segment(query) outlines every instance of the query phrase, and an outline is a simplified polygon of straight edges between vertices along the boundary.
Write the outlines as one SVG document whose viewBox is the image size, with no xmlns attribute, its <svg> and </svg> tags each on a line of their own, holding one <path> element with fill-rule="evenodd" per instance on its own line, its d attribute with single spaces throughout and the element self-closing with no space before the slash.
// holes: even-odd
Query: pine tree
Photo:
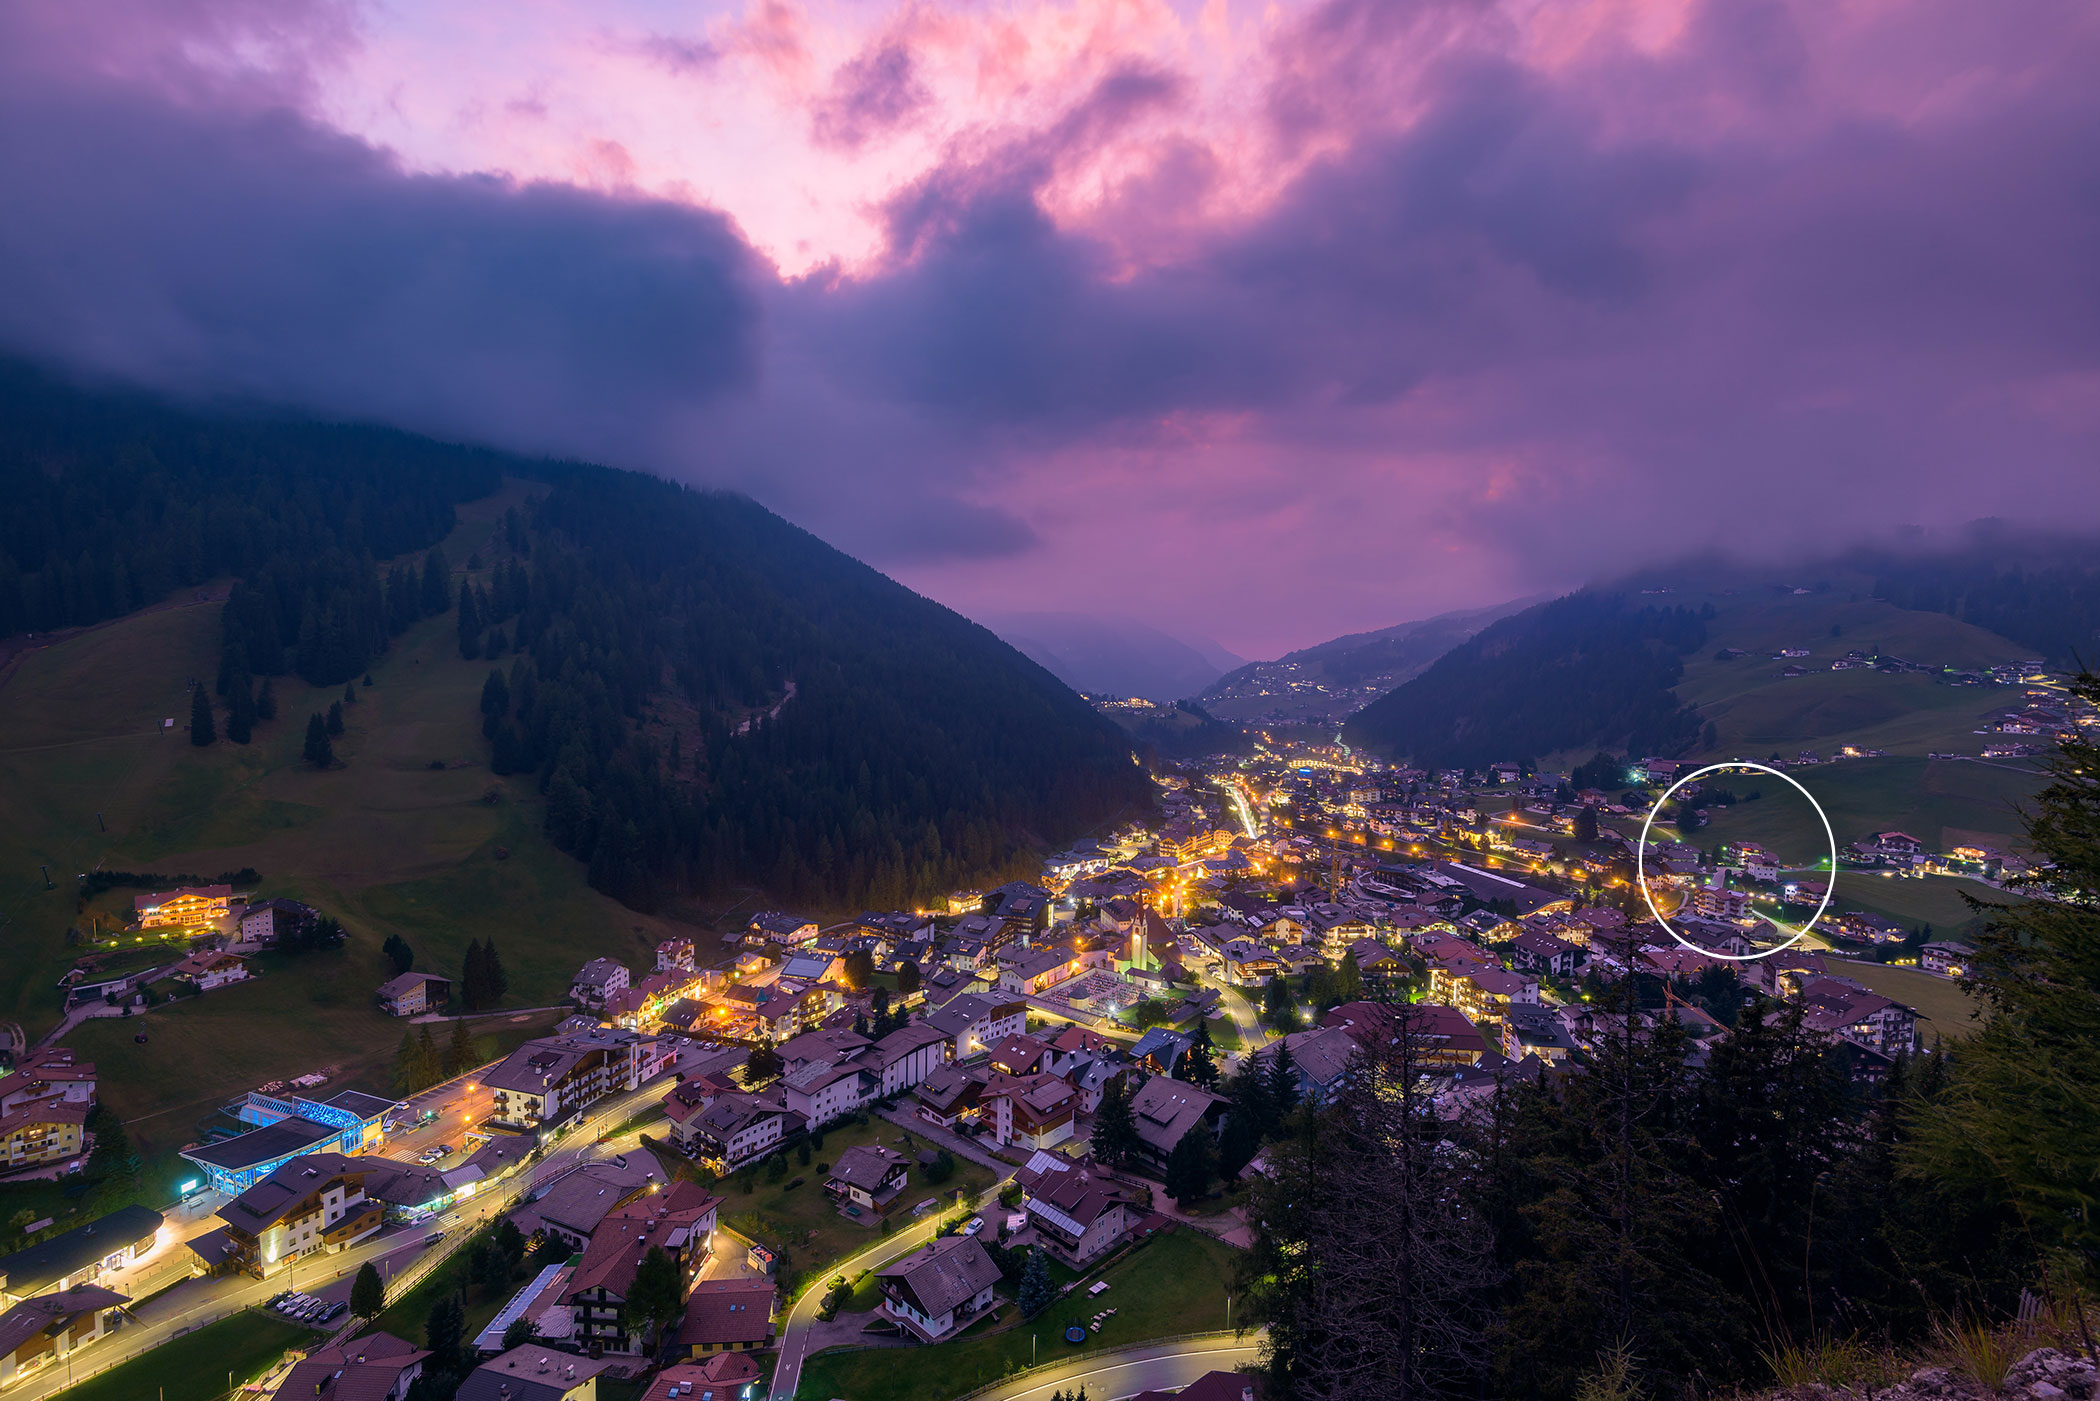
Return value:
<svg viewBox="0 0 2100 1401">
<path fill-rule="evenodd" d="M 1207 1089 L 1215 1086 L 1220 1076 L 1210 1046 L 1206 1043 L 1192 1044 L 1178 1059 L 1173 1071 L 1173 1078 Z"/>
<path fill-rule="evenodd" d="M 1947 1082 L 1917 1117 L 1915 1140 L 1904 1147 L 1900 1163 L 1912 1175 L 1939 1180 L 1980 1200 L 2002 1202 L 2015 1212 L 2057 1278 L 2089 1288 L 2100 1278 L 2100 1191 L 2093 1176 L 2093 1147 L 2100 1139 L 2100 996 L 2100 904 L 2100 745 L 2079 732 L 2046 765 L 2052 781 L 2034 797 L 2026 832 L 2038 875 L 2013 887 L 2034 889 L 2034 896 L 2003 904 L 1970 903 L 1988 916 L 1968 968 L 1985 1004 L 1978 1034 L 1951 1043 Z M 2100 705 L 2100 676 L 2083 671 L 2068 686 L 2074 700 Z"/>
<path fill-rule="evenodd" d="M 1263 995 L 1263 1019 L 1280 1034 L 1301 1029 L 1296 1002 L 1288 978 L 1279 975 L 1272 978 L 1265 988 Z"/>
<path fill-rule="evenodd" d="M 427 1022 L 420 1026 L 416 1046 L 416 1061 L 421 1089 L 443 1080 L 441 1057 Z"/>
<path fill-rule="evenodd" d="M 414 955 L 412 947 L 397 933 L 390 933 L 382 945 L 382 951 L 388 959 L 395 975 L 406 973 L 413 967 Z"/>
<path fill-rule="evenodd" d="M 471 582 L 463 581 L 459 589 L 457 622 L 459 651 L 463 659 L 472 660 L 481 656 L 480 635 L 482 628 L 481 614 Z"/>
<path fill-rule="evenodd" d="M 367 1260 L 360 1268 L 354 1280 L 349 1301 L 351 1312 L 368 1323 L 386 1308 L 386 1293 L 383 1281 L 373 1264 Z"/>
<path fill-rule="evenodd" d="M 445 1055 L 444 1069 L 446 1078 L 459 1075 L 470 1069 L 477 1063 L 472 1037 L 465 1018 L 454 1019 L 450 1040 Z"/>
<path fill-rule="evenodd" d="M 1269 1170 L 1257 1180 L 1249 1214 L 1256 1238 L 1239 1271 L 1250 1324 L 1266 1324 L 1264 1394 L 1292 1398 L 1402 1398 L 1429 1401 L 1477 1394 L 1486 1359 L 1486 1293 L 1496 1277 L 1492 1240 L 1478 1212 L 1470 1210 L 1472 1154 L 1448 1152 L 1447 1130 L 1422 1092 L 1425 1040 L 1417 1034 L 1420 1014 L 1404 1005 L 1391 1008 L 1391 1034 L 1368 1040 L 1330 1110 L 1302 1115 L 1271 1155 Z M 1537 1394 L 1541 1388 L 1522 1385 L 1492 1394 Z"/>
<path fill-rule="evenodd" d="M 644 1337 L 653 1340 L 657 1333 L 680 1313 L 683 1303 L 683 1280 L 677 1262 L 659 1246 L 651 1246 L 639 1263 L 626 1293 L 626 1315 Z"/>
<path fill-rule="evenodd" d="M 498 1005 L 509 991 L 508 978 L 501 961 L 493 934 L 484 945 L 486 988 L 490 1007 Z"/>
<path fill-rule="evenodd" d="M 1127 1164 L 1143 1146 L 1136 1125 L 1129 1091 L 1125 1083 L 1118 1079 L 1105 1091 L 1096 1114 L 1090 1141 L 1093 1156 L 1104 1165 L 1113 1167 Z"/>
<path fill-rule="evenodd" d="M 192 711 L 189 729 L 191 743 L 197 747 L 206 747 L 214 743 L 217 737 L 213 716 L 212 704 L 207 690 L 201 684 L 192 689 Z"/>
<path fill-rule="evenodd" d="M 1168 1195 L 1183 1206 L 1207 1194 L 1217 1174 L 1216 1146 L 1207 1124 L 1200 1122 L 1182 1135 L 1170 1154 L 1165 1169 L 1164 1185 Z"/>
<path fill-rule="evenodd" d="M 921 986 L 921 971 L 914 961 L 906 960 L 897 967 L 896 976 L 899 993 L 908 995 L 918 991 Z"/>
<path fill-rule="evenodd" d="M 431 1355 L 430 1364 L 433 1371 L 456 1373 L 462 1370 L 464 1359 L 462 1349 L 465 1342 L 465 1313 L 463 1304 L 457 1294 L 446 1294 L 434 1305 L 426 1323 L 426 1347 Z"/>
<path fill-rule="evenodd" d="M 413 1094 L 425 1087 L 420 1078 L 419 1052 L 414 1034 L 405 1030 L 395 1059 L 393 1075 L 393 1086 L 397 1093 L 405 1095 Z"/>
<path fill-rule="evenodd" d="M 471 940 L 464 956 L 461 986 L 463 1004 L 469 1012 L 483 1010 L 488 1004 L 488 979 L 483 945 L 477 940 Z"/>
<path fill-rule="evenodd" d="M 232 742 L 245 745 L 251 741 L 256 709 L 252 681 L 237 647 L 229 649 L 233 660 L 227 679 L 226 691 L 227 703 L 226 737 Z"/>
<path fill-rule="evenodd" d="M 493 739 L 498 727 L 508 713 L 510 700 L 508 686 L 500 669 L 492 669 L 482 688 L 480 706 L 483 718 L 483 737 Z"/>
<path fill-rule="evenodd" d="M 1287 1042 L 1278 1042 L 1268 1060 L 1264 1085 L 1269 1111 L 1278 1127 L 1296 1110 L 1299 1097 L 1297 1070 L 1294 1057 Z"/>
<path fill-rule="evenodd" d="M 256 717 L 263 721 L 271 721 L 276 718 L 278 711 L 277 700 L 275 696 L 273 679 L 266 676 L 256 697 Z"/>
<path fill-rule="evenodd" d="M 429 616 L 441 615 L 451 606 L 450 573 L 442 548 L 434 548 L 425 556 L 420 587 L 420 601 L 423 614 Z"/>
<path fill-rule="evenodd" d="M 1055 1288 L 1048 1271 L 1046 1255 L 1039 1247 L 1031 1250 L 1018 1287 L 1018 1302 L 1023 1318 L 1031 1318 L 1043 1312 L 1055 1300 Z"/>
</svg>

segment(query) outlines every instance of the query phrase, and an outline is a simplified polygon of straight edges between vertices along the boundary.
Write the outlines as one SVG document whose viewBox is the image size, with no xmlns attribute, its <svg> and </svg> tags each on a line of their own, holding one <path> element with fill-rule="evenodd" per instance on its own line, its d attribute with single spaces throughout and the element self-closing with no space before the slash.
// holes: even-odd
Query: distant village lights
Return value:
<svg viewBox="0 0 2100 1401">
<path fill-rule="evenodd" d="M 1646 878 L 1644 858 L 1650 832 L 1663 807 L 1679 789 L 1707 774 L 1725 770 L 1749 770 L 1773 776 L 1794 787 L 1807 800 L 1824 827 L 1830 851 L 1831 870 L 1836 870 L 1839 861 L 1838 846 L 1826 812 L 1803 784 L 1777 768 L 1749 761 L 1725 761 L 1701 767 L 1679 777 L 1659 796 L 1646 817 L 1635 850 L 1637 883 L 1655 921 L 1682 947 L 1701 956 L 1720 960 L 1746 962 L 1761 959 L 1789 948 L 1803 938 L 1828 909 L 1836 881 L 1827 882 L 1815 912 L 1807 922 L 1773 947 L 1743 955 L 1730 954 L 1696 945 L 1685 939 L 1657 908 Z M 1759 916 L 1778 930 L 1786 927 L 1769 916 Z"/>
</svg>

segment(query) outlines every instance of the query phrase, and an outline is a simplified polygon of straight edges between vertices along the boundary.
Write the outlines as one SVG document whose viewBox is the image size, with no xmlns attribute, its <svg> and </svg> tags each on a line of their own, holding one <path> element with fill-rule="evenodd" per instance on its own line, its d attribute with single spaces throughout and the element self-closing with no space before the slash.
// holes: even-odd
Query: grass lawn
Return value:
<svg viewBox="0 0 2100 1401">
<path fill-rule="evenodd" d="M 1921 1041 L 1928 1046 L 1944 1036 L 1959 1037 L 1971 1035 L 1976 1027 L 1970 1016 L 1980 1006 L 1978 999 L 1964 992 L 1958 983 L 1914 967 L 1883 965 L 1878 963 L 1841 961 L 1835 970 L 1884 996 L 1912 1007 L 1920 1013 L 1919 1029 Z"/>
<path fill-rule="evenodd" d="M 383 1331 L 421 1345 L 426 1337 L 426 1325 L 432 1309 L 440 1299 L 456 1291 L 465 1290 L 465 1338 L 469 1343 L 494 1317 L 508 1299 L 534 1275 L 529 1263 L 498 1289 L 486 1289 L 469 1281 L 469 1260 L 475 1241 L 494 1233 L 492 1224 L 461 1245 L 447 1260 L 382 1312 L 366 1332 Z"/>
<path fill-rule="evenodd" d="M 394 1057 L 406 1024 L 379 1012 L 364 994 L 363 979 L 347 976 L 345 965 L 360 961 L 352 952 L 260 959 L 265 971 L 255 979 L 158 1007 L 143 1019 L 104 1019 L 82 1024 L 67 1042 L 99 1065 L 103 1099 L 117 1113 L 143 1154 L 152 1158 L 197 1140 L 198 1124 L 233 1096 L 273 1079 L 335 1067 L 328 1089 L 360 1087 L 379 1093 L 388 1092 Z M 559 1013 L 520 1014 L 522 1020 L 492 1019 L 470 1022 L 483 1055 L 491 1057 L 550 1026 Z M 142 1029 L 151 1039 L 141 1046 L 132 1037 Z M 434 1028 L 442 1045 L 447 1028 Z"/>
<path fill-rule="evenodd" d="M 937 1146 L 883 1119 L 873 1117 L 867 1126 L 847 1125 L 826 1130 L 822 1148 L 813 1148 L 811 1162 L 804 1166 L 793 1149 L 788 1152 L 789 1173 L 780 1183 L 770 1183 L 758 1172 L 751 1193 L 743 1192 L 735 1175 L 722 1181 L 713 1189 L 725 1197 L 721 1218 L 724 1225 L 759 1242 L 789 1252 L 782 1275 L 803 1278 L 823 1273 L 838 1261 L 880 1240 L 878 1229 L 839 1214 L 823 1186 L 826 1174 L 817 1170 L 818 1163 L 833 1163 L 846 1147 L 875 1143 L 912 1157 L 922 1147 Z M 932 1196 L 948 1199 L 958 1188 L 971 1198 L 993 1184 L 992 1172 L 958 1157 L 954 1174 L 938 1187 L 929 1186 L 916 1165 L 889 1218 L 898 1225 L 911 1221 L 911 1207 Z M 788 1183 L 802 1177 L 803 1185 L 789 1190 Z"/>
<path fill-rule="evenodd" d="M 588 888 L 581 865 L 553 848 L 541 832 L 541 801 L 531 777 L 496 778 L 487 771 L 477 698 L 491 663 L 460 660 L 451 616 L 426 619 L 394 642 L 346 712 L 340 768 L 317 774 L 299 762 L 305 719 L 342 694 L 277 677 L 280 716 L 247 746 L 187 744 L 188 680 L 215 674 L 221 608 L 185 591 L 174 606 L 132 615 L 23 656 L 0 680 L 0 991 L 0 1021 L 17 1021 L 32 1040 L 60 1016 L 59 977 L 90 945 L 69 943 L 69 927 L 110 929 L 137 891 L 113 889 L 82 908 L 74 877 L 93 868 L 215 875 L 251 865 L 262 874 L 260 894 L 302 898 L 341 918 L 351 937 L 341 953 L 266 963 L 261 979 L 148 1015 L 149 1044 L 134 1044 L 132 1022 L 92 1022 L 68 1039 L 101 1064 L 102 1095 L 129 1121 L 149 1157 L 193 1140 L 196 1120 L 240 1089 L 334 1064 L 341 1080 L 379 1089 L 402 1028 L 370 1007 L 372 990 L 389 975 L 379 948 L 390 933 L 410 942 L 418 968 L 457 975 L 469 940 L 497 940 L 518 1008 L 560 1003 L 577 966 L 600 954 L 642 965 L 656 942 L 677 932 L 709 945 L 708 932 L 661 917 L 636 915 Z M 484 545 L 516 487 L 466 508 L 446 550 L 456 563 Z"/>
<path fill-rule="evenodd" d="M 1237 1256 L 1232 1249 L 1196 1232 L 1172 1229 L 1111 1267 L 1105 1276 L 1111 1287 L 1096 1297 L 1079 1290 L 1065 1296 L 1037 1319 L 1004 1332 L 913 1349 L 903 1362 L 893 1350 L 832 1351 L 810 1359 L 804 1366 L 798 1397 L 820 1401 L 842 1396 L 857 1401 L 945 1401 L 1037 1361 L 1050 1362 L 1164 1336 L 1225 1327 L 1226 1296 Z M 1096 1312 L 1111 1306 L 1119 1312 L 1077 1347 L 1063 1342 L 1062 1329 L 1070 1323 L 1086 1324 Z"/>
<path fill-rule="evenodd" d="M 228 1394 L 228 1375 L 237 1386 L 253 1380 L 281 1359 L 287 1349 L 306 1343 L 320 1335 L 299 1325 L 250 1309 L 181 1337 L 64 1392 L 69 1401 L 213 1401 Z M 94 1357 L 91 1351 L 82 1354 L 83 1364 Z"/>
<path fill-rule="evenodd" d="M 1944 829 L 1953 828 L 1967 837 L 1991 835 L 1999 846 L 2012 846 L 2023 827 L 2018 808 L 2042 786 L 2043 775 L 1969 762 L 1894 756 L 1846 761 L 1792 772 L 1826 810 L 1840 846 L 1886 829 L 1907 831 L 1935 849 L 1945 846 Z M 1691 838 L 1704 848 L 1728 840 L 1755 840 L 1800 865 L 1828 858 L 1822 831 L 1806 802 L 1781 781 L 1747 773 L 1725 783 L 1739 794 L 1760 788 L 1763 799 L 1710 810 L 1711 822 Z M 1847 876 L 1840 875 L 1839 895 L 1847 894 Z"/>
</svg>

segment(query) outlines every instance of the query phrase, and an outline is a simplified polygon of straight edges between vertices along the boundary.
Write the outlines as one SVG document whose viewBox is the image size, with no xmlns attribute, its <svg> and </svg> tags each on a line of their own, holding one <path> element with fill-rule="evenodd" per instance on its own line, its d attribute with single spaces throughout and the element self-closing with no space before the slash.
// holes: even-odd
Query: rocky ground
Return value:
<svg viewBox="0 0 2100 1401">
<path fill-rule="evenodd" d="M 1886 1387 L 1824 1387 L 1792 1388 L 1777 1394 L 1773 1401 L 2095 1401 L 2097 1372 L 2092 1360 L 2051 1347 L 2042 1347 L 2027 1353 L 2007 1371 L 2001 1386 L 1995 1390 L 1961 1371 L 1942 1366 L 1928 1366 L 1913 1373 L 1908 1380 Z"/>
</svg>

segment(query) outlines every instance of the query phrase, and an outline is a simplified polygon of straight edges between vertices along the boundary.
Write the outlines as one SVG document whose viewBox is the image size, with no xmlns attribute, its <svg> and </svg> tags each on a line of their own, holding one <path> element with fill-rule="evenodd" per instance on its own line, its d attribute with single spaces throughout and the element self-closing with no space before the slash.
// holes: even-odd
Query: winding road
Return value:
<svg viewBox="0 0 2100 1401">
<path fill-rule="evenodd" d="M 1180 1341 L 1136 1345 L 1128 1348 L 1091 1354 L 1069 1362 L 1036 1368 L 999 1387 L 970 1394 L 968 1401 L 1048 1401 L 1059 1391 L 1073 1391 L 1083 1385 L 1091 1401 L 1119 1401 L 1149 1390 L 1177 1390 L 1213 1371 L 1233 1371 L 1259 1362 L 1260 1335 L 1250 1334 L 1244 1341 L 1219 1333 Z"/>
<path fill-rule="evenodd" d="M 778 1357 L 772 1382 L 771 1401 L 792 1401 L 800 1384 L 800 1372 L 808 1354 L 809 1335 L 826 1292 L 824 1282 L 841 1275 L 851 1280 L 865 1270 L 879 1267 L 928 1243 L 937 1236 L 944 1213 L 930 1212 L 926 1218 L 880 1241 L 856 1255 L 828 1267 L 822 1278 L 793 1305 L 780 1335 Z M 995 1183 L 977 1198 L 974 1206 L 981 1211 L 996 1203 L 1001 1183 Z"/>
</svg>

